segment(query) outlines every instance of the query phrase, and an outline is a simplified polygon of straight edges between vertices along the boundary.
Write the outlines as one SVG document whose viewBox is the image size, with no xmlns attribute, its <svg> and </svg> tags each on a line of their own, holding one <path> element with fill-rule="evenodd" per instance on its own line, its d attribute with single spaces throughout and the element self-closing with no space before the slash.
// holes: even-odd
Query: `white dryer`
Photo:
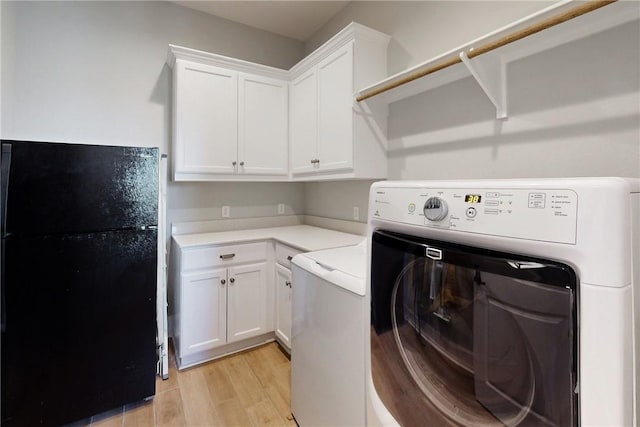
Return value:
<svg viewBox="0 0 640 427">
<path fill-rule="evenodd" d="M 313 252 L 295 256 L 292 261 L 292 302 L 291 403 L 292 412 L 299 426 L 362 426 L 365 422 L 365 335 L 368 325 L 365 299 L 366 244 Z"/>
<path fill-rule="evenodd" d="M 367 302 L 371 304 L 367 356 L 367 424 L 412 426 L 477 425 L 638 426 L 638 384 L 640 368 L 639 314 L 640 310 L 640 180 L 613 178 L 577 178 L 571 179 L 382 182 L 373 184 L 370 193 L 367 285 Z"/>
</svg>

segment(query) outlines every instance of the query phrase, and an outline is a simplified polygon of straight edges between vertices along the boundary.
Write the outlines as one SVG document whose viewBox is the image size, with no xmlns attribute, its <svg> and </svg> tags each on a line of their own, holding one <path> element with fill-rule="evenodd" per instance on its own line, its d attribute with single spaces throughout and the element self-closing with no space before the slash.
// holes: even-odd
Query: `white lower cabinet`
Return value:
<svg viewBox="0 0 640 427">
<path fill-rule="evenodd" d="M 292 321 L 291 302 L 292 286 L 291 282 L 292 274 L 290 270 L 279 264 L 276 267 L 276 311 L 276 324 L 275 333 L 282 345 L 289 349 L 291 348 L 291 329 Z"/>
<path fill-rule="evenodd" d="M 265 262 L 228 268 L 227 307 L 227 342 L 231 343 L 263 334 L 267 332 L 266 309 L 266 289 L 267 279 L 266 274 L 267 266 Z"/>
<path fill-rule="evenodd" d="M 291 262 L 292 258 L 302 252 L 280 243 L 276 243 L 275 252 L 276 263 L 275 270 L 276 303 L 275 330 L 276 338 L 287 351 L 291 352 L 292 304 L 291 299 L 293 283 L 292 284 Z"/>
<path fill-rule="evenodd" d="M 227 295 L 226 289 L 227 269 L 214 269 L 201 272 L 181 274 L 181 305 L 187 309 L 181 313 L 180 355 L 185 356 L 217 347 L 226 343 Z"/>
<path fill-rule="evenodd" d="M 172 262 L 175 273 L 173 286 L 174 324 L 173 333 L 180 369 L 232 352 L 273 339 L 273 325 L 269 326 L 268 319 L 273 317 L 273 297 L 269 298 L 269 290 L 273 282 L 269 275 L 267 242 L 246 244 L 204 247 L 192 249 L 177 249 Z"/>
</svg>

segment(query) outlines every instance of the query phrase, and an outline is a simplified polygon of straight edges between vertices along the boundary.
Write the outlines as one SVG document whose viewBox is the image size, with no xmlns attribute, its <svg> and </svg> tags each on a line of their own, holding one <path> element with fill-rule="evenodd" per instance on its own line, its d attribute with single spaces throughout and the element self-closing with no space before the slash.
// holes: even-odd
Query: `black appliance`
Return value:
<svg viewBox="0 0 640 427">
<path fill-rule="evenodd" d="M 557 262 L 381 230 L 372 234 L 371 277 L 371 340 L 372 378 L 378 394 L 398 422 L 404 426 L 573 426 L 578 425 L 577 374 L 577 278 L 571 267 Z"/>
<path fill-rule="evenodd" d="M 1 255 L 2 327 L 1 340 L 1 421 L 3 426 L 62 425 L 154 395 L 157 357 L 156 318 L 158 193 L 158 149 L 3 140 L 0 178 L 2 251 Z"/>
</svg>

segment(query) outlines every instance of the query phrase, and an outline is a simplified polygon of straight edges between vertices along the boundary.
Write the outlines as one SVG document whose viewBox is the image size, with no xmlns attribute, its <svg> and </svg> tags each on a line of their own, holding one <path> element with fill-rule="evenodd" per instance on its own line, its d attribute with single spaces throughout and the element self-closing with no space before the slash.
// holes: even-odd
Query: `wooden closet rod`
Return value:
<svg viewBox="0 0 640 427">
<path fill-rule="evenodd" d="M 552 17 L 541 22 L 513 33 L 497 40 L 469 51 L 467 55 L 469 58 L 473 58 L 529 36 L 546 29 L 562 23 L 600 8 L 617 1 L 617 0 L 601 0 L 588 2 L 554 17 Z M 355 101 L 360 102 L 367 99 L 405 84 L 448 67 L 463 62 L 458 55 L 449 59 L 425 69 L 418 70 L 396 81 L 390 82 L 378 88 L 357 96 Z"/>
</svg>

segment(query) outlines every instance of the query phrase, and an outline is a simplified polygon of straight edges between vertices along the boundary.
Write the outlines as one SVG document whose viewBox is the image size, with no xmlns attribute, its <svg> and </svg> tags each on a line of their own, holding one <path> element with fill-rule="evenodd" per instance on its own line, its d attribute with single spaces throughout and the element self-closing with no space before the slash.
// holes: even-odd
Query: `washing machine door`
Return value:
<svg viewBox="0 0 640 427">
<path fill-rule="evenodd" d="M 577 425 L 577 359 L 576 276 L 570 267 L 559 263 L 419 238 L 377 230 L 372 237 L 371 289 L 372 293 L 371 334 L 372 377 L 377 393 L 394 418 L 403 426 L 433 426 L 454 425 L 477 426 L 566 426 Z"/>
</svg>

